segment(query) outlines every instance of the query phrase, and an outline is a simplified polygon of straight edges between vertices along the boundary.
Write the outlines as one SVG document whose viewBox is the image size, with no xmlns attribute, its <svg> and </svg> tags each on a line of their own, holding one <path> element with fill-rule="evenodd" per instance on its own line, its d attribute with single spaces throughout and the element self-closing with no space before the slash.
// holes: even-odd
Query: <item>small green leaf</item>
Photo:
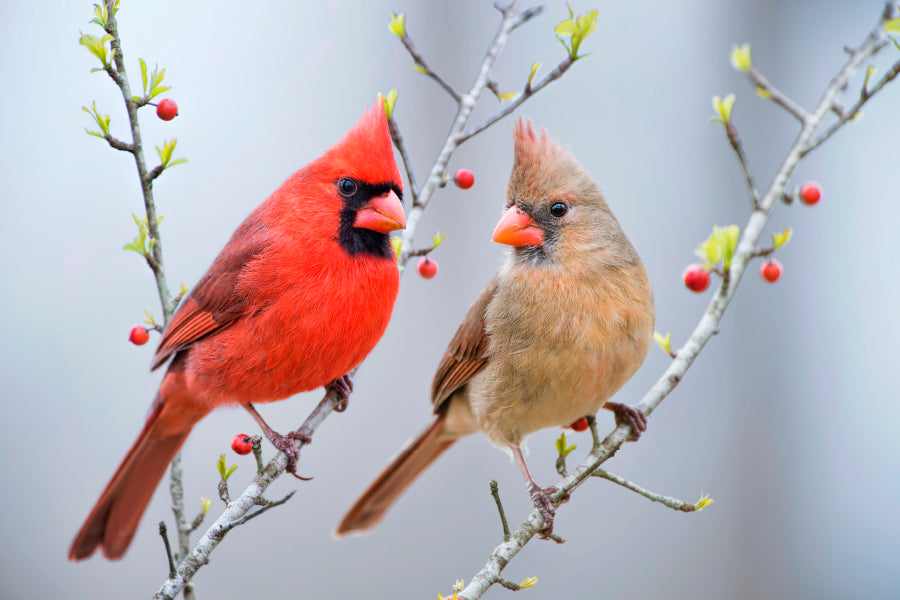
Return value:
<svg viewBox="0 0 900 600">
<path fill-rule="evenodd" d="M 434 234 L 432 239 L 433 243 L 433 249 L 435 249 L 439 246 L 445 241 L 447 237 L 446 233 L 440 234 L 442 233 L 438 232 Z"/>
<path fill-rule="evenodd" d="M 712 101 L 714 109 L 718 116 L 710 118 L 712 122 L 719 122 L 724 125 L 730 122 L 733 108 L 735 101 L 735 94 L 729 94 L 723 99 L 718 96 L 714 96 Z"/>
<path fill-rule="evenodd" d="M 714 227 L 713 235 L 716 239 L 720 249 L 723 265 L 726 270 L 730 267 L 734 252 L 739 238 L 740 230 L 736 224 L 724 227 Z"/>
<path fill-rule="evenodd" d="M 721 262 L 726 270 L 729 268 L 739 238 L 740 230 L 738 226 L 734 225 L 723 227 L 715 226 L 712 235 L 705 241 L 699 245 L 695 253 L 699 257 L 704 260 L 705 266 L 708 270 L 715 267 Z"/>
<path fill-rule="evenodd" d="M 113 54 L 112 54 L 105 44 L 113 39 L 112 35 L 107 34 L 101 37 L 94 36 L 89 34 L 82 34 L 78 42 L 84 46 L 102 62 L 103 66 L 103 70 L 110 67 Z"/>
<path fill-rule="evenodd" d="M 221 479 L 226 479 L 226 454 L 221 454 L 217 462 L 217 470 L 219 474 Z"/>
<path fill-rule="evenodd" d="M 382 99 L 387 119 L 390 120 L 392 117 L 392 115 L 397 98 L 399 92 L 395 89 L 393 89 L 384 96 L 379 95 Z"/>
<path fill-rule="evenodd" d="M 709 497 L 709 494 L 705 494 L 701 491 L 701 497 L 694 505 L 694 510 L 698 512 L 715 501 Z"/>
<path fill-rule="evenodd" d="M 402 247 L 402 238 L 394 236 L 390 238 L 391 246 L 397 258 L 400 256 Z"/>
<path fill-rule="evenodd" d="M 874 73 L 876 69 L 875 65 L 869 65 L 867 68 L 865 77 L 863 85 L 863 90 L 868 90 L 868 86 L 870 78 Z"/>
<path fill-rule="evenodd" d="M 142 88 L 144 96 L 148 95 L 147 94 L 147 67 L 146 63 L 143 59 L 139 59 L 139 63 L 141 68 L 142 84 Z"/>
<path fill-rule="evenodd" d="M 390 31 L 395 34 L 398 38 L 403 39 L 406 35 L 405 22 L 406 18 L 404 13 L 394 13 L 392 10 L 392 17 L 389 26 Z"/>
<path fill-rule="evenodd" d="M 144 312 L 145 318 L 145 322 L 152 327 L 156 327 L 157 325 L 153 317 L 149 311 L 145 310 Z"/>
<path fill-rule="evenodd" d="M 416 63 L 413 67 L 416 71 L 423 74 L 427 74 L 427 72 L 428 72 L 426 68 L 420 64 Z"/>
<path fill-rule="evenodd" d="M 730 57 L 731 64 L 736 70 L 744 72 L 748 71 L 752 66 L 752 61 L 750 45 L 746 43 L 740 46 L 735 45 L 732 50 Z"/>
<path fill-rule="evenodd" d="M 530 577 L 523 580 L 519 585 L 520 590 L 524 590 L 534 586 L 538 581 L 538 577 Z"/>
<path fill-rule="evenodd" d="M 555 446 L 558 453 L 562 458 L 565 458 L 578 447 L 575 445 L 568 446 L 567 444 L 566 437 L 564 432 L 562 432 L 559 438 L 555 441 Z"/>
<path fill-rule="evenodd" d="M 756 94 L 760 97 L 766 99 L 771 99 L 772 95 L 769 90 L 758 85 L 755 89 Z"/>
<path fill-rule="evenodd" d="M 900 18 L 889 19 L 885 24 L 885 28 L 886 32 L 893 33 L 900 33 Z"/>
<path fill-rule="evenodd" d="M 578 54 L 581 43 L 592 33 L 598 28 L 597 18 L 600 12 L 596 9 L 588 12 L 575 18 L 571 7 L 568 7 L 569 13 L 569 19 L 561 22 L 555 27 L 554 31 L 557 35 L 557 39 L 563 44 L 566 49 L 571 60 L 575 61 L 586 56 Z M 569 37 L 569 44 L 564 40 L 562 36 Z"/>
<path fill-rule="evenodd" d="M 516 92 L 499 92 L 495 94 L 499 101 L 508 100 L 513 100 L 519 96 L 520 94 Z"/>
<path fill-rule="evenodd" d="M 527 86 L 530 87 L 532 83 L 537 72 L 541 66 L 541 63 L 536 62 L 532 64 L 529 77 L 527 81 Z"/>
<path fill-rule="evenodd" d="M 201 497 L 201 515 L 205 515 L 208 511 L 212 504 L 211 499 L 205 497 Z"/>
<path fill-rule="evenodd" d="M 171 139 L 173 140 L 165 141 L 162 148 L 157 146 L 156 149 L 160 159 L 162 168 L 164 169 L 169 168 L 178 164 L 182 164 L 187 162 L 187 159 L 180 158 L 173 161 L 172 159 L 172 155 L 177 144 L 177 139 Z"/>
<path fill-rule="evenodd" d="M 228 468 L 228 469 L 225 475 L 225 480 L 227 481 L 228 479 L 238 467 L 238 465 L 236 464 Z"/>
<path fill-rule="evenodd" d="M 773 247 L 777 249 L 787 243 L 791 239 L 793 232 L 792 228 L 789 228 L 784 231 L 772 234 L 773 243 Z"/>
<path fill-rule="evenodd" d="M 668 333 L 664 336 L 657 332 L 654 332 L 653 337 L 657 344 L 664 350 L 668 353 L 671 353 L 671 333 Z"/>
</svg>

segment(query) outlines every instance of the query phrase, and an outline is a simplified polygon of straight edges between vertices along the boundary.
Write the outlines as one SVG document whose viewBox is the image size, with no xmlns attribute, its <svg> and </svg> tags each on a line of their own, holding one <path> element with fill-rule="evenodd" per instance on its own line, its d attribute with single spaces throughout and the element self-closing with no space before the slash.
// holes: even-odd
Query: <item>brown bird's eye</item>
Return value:
<svg viewBox="0 0 900 600">
<path fill-rule="evenodd" d="M 353 196 L 357 191 L 357 184 L 352 180 L 348 178 L 343 178 L 339 180 L 338 185 L 339 191 L 343 196 L 348 197 Z"/>
<path fill-rule="evenodd" d="M 561 202 L 556 202 L 551 206 L 550 211 L 551 215 L 558 218 L 563 216 L 568 212 L 568 207 L 565 203 Z"/>
</svg>

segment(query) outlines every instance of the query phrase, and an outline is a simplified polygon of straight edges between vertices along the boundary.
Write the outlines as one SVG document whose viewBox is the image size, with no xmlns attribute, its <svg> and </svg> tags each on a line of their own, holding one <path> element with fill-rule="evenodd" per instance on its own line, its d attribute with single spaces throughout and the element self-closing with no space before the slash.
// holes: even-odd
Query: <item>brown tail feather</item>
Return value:
<svg viewBox="0 0 900 600">
<path fill-rule="evenodd" d="M 88 557 L 99 547 L 107 559 L 119 559 L 124 555 L 135 533 L 141 518 L 168 466 L 194 426 L 206 413 L 172 409 L 174 405 L 157 399 L 140 433 L 111 479 L 72 543 L 68 556 L 69 560 L 80 560 Z"/>
<path fill-rule="evenodd" d="M 372 483 L 348 511 L 335 532 L 338 537 L 354 531 L 364 531 L 370 529 L 378 524 L 393 504 L 406 489 L 432 462 L 457 441 L 457 437 L 448 437 L 444 431 L 444 414 L 437 416 L 434 422 L 400 453 L 397 457 Z"/>
</svg>

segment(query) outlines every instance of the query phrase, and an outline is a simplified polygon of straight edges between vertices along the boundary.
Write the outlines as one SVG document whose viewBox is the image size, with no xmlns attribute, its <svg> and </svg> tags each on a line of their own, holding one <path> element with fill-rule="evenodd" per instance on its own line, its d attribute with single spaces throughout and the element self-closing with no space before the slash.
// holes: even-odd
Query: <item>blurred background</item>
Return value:
<svg viewBox="0 0 900 600">
<path fill-rule="evenodd" d="M 777 285 L 765 284 L 752 265 L 720 328 L 678 388 L 654 413 L 648 432 L 606 464 L 609 469 L 656 491 L 692 501 L 707 491 L 716 503 L 699 514 L 679 514 L 602 480 L 588 483 L 559 512 L 556 530 L 568 543 L 532 542 L 503 573 L 511 580 L 540 577 L 529 598 L 897 598 L 900 583 L 897 555 L 900 391 L 896 375 L 898 268 L 897 142 L 900 83 L 874 98 L 860 118 L 800 164 L 791 185 L 817 180 L 825 192 L 817 207 L 777 205 L 769 230 L 795 227 L 795 239 L 777 254 L 786 271 Z M 94 124 L 80 108 L 95 101 L 122 139 L 127 121 L 118 90 L 78 41 L 79 31 L 94 33 L 90 1 L 57 3 L 4 2 L 1 8 L 4 95 L 0 102 L 0 386 L 5 426 L 0 584 L 6 598 L 149 598 L 168 573 L 156 522 L 171 519 L 166 485 L 160 487 L 128 554 L 120 561 L 66 562 L 69 543 L 143 422 L 161 375 L 147 370 L 158 336 L 140 348 L 127 342 L 129 327 L 160 311 L 153 278 L 140 257 L 121 248 L 136 235 L 131 215 L 143 211 L 133 159 L 83 132 Z M 414 71 L 409 56 L 387 28 L 391 10 L 406 12 L 409 33 L 432 66 L 460 91 L 470 85 L 499 20 L 489 2 L 124 2 L 118 20 L 133 89 L 139 85 L 138 57 L 164 68 L 181 116 L 166 124 L 146 108 L 141 115 L 148 162 L 156 165 L 153 146 L 177 136 L 177 155 L 191 161 L 164 174 L 155 186 L 170 286 L 194 285 L 240 221 L 287 177 L 338 140 L 382 91 L 400 90 L 395 114 L 422 182 L 453 117 L 455 105 L 432 81 Z M 480 437 L 463 440 L 424 475 L 371 535 L 336 541 L 330 533 L 354 498 L 430 417 L 429 390 L 433 370 L 465 309 L 502 261 L 503 249 L 489 240 L 502 206 L 512 155 L 510 118 L 460 147 L 449 167 L 475 171 L 472 190 L 440 190 L 419 226 L 419 246 L 439 229 L 450 237 L 435 254 L 440 274 L 427 282 L 411 271 L 404 277 L 392 324 L 358 379 L 348 412 L 330 417 L 304 452 L 300 471 L 314 481 L 279 480 L 268 492 L 273 499 L 298 488 L 291 502 L 232 532 L 195 579 L 200 599 L 271 596 L 433 598 L 480 569 L 502 533 L 487 483 L 497 478 L 510 520 L 518 524 L 531 508 L 517 467 Z M 810 109 L 845 58 L 843 45 L 861 43 L 882 10 L 879 1 L 719 0 L 616 2 L 573 3 L 576 13 L 599 9 L 599 28 L 581 48 L 593 53 L 521 109 L 567 146 L 594 176 L 652 274 L 660 332 L 671 332 L 676 348 L 688 337 L 711 296 L 686 291 L 680 275 L 713 225 L 745 224 L 749 204 L 740 169 L 720 126 L 710 123 L 712 95 L 738 94 L 734 116 L 759 187 L 765 189 L 799 129 L 791 116 L 756 94 L 727 60 L 733 44 L 751 42 L 754 65 L 783 91 Z M 221 452 L 240 467 L 230 480 L 235 493 L 254 475 L 253 460 L 228 450 L 233 434 L 257 430 L 243 410 L 223 410 L 203 420 L 184 447 L 186 495 L 191 515 L 206 495 L 218 514 L 215 461 Z M 552 29 L 569 15 L 564 3 L 553 0 L 541 16 L 514 32 L 494 72 L 502 90 L 519 91 L 535 60 L 546 74 L 564 55 Z M 296 427 L 322 395 L 317 392 L 262 408 L 264 416 L 280 431 Z M 530 439 L 530 464 L 539 483 L 555 483 L 554 429 Z M 656 347 L 617 400 L 634 404 L 671 360 Z M 474 114 L 479 122 L 499 107 L 487 93 Z M 588 433 L 571 435 L 577 460 L 589 446 Z M 881 73 L 899 54 L 890 47 L 877 62 Z M 862 80 L 856 78 L 843 101 L 850 105 Z M 601 431 L 612 428 L 612 415 L 600 414 Z"/>
</svg>

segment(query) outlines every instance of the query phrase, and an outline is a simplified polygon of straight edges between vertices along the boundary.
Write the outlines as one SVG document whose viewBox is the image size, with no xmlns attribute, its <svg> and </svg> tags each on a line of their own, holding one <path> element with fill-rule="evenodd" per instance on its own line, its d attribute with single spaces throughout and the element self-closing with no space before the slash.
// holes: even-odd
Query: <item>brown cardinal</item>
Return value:
<svg viewBox="0 0 900 600">
<path fill-rule="evenodd" d="M 635 440 L 646 427 L 646 416 L 633 408 L 607 401 L 640 367 L 651 343 L 655 319 L 653 297 L 646 270 L 593 180 L 568 151 L 549 139 L 546 131 L 536 134 L 530 122 L 520 119 L 515 128 L 515 157 L 506 197 L 506 209 L 493 235 L 493 240 L 513 247 L 501 269 L 468 309 L 436 372 L 431 391 L 435 419 L 370 485 L 348 512 L 336 530 L 338 535 L 375 526 L 402 492 L 432 462 L 461 437 L 481 430 L 495 445 L 512 453 L 525 477 L 530 495 L 545 518 L 544 534 L 551 532 L 555 508 L 549 498 L 555 488 L 542 489 L 532 480 L 519 447 L 526 435 L 543 428 L 568 425 L 603 408 L 614 411 L 617 423 L 629 423 Z"/>
<path fill-rule="evenodd" d="M 200 282 L 187 296 L 166 329 L 153 362 L 154 370 L 172 358 L 146 423 L 70 546 L 69 560 L 88 558 L 98 546 L 107 558 L 118 559 L 126 552 L 142 515 L 166 469 L 196 423 L 219 406 L 243 406 L 258 420 L 266 435 L 295 462 L 297 450 L 292 441 L 300 434 L 278 435 L 267 426 L 251 404 L 278 400 L 323 386 L 335 387 L 345 401 L 350 382 L 345 375 L 361 362 L 377 343 L 388 324 L 399 287 L 398 267 L 387 232 L 406 227 L 401 203 L 402 181 L 395 162 L 384 109 L 380 100 L 333 148 L 289 178 L 240 225 Z"/>
</svg>

